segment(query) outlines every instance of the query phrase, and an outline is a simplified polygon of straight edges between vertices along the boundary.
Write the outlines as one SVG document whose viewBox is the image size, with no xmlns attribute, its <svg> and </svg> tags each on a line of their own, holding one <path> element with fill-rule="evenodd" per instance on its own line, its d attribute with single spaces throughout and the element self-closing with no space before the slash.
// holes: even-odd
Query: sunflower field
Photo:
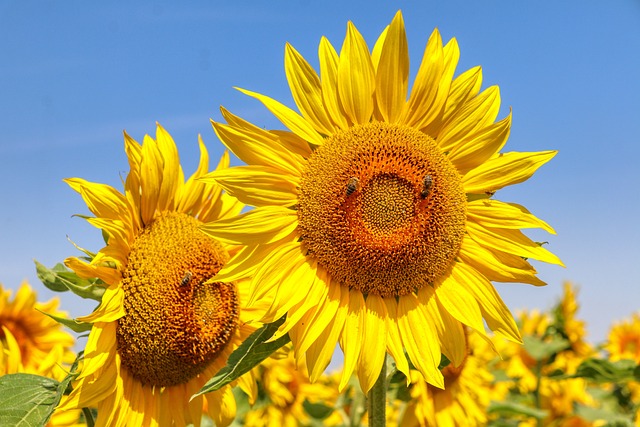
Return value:
<svg viewBox="0 0 640 427">
<path fill-rule="evenodd" d="M 518 203 L 504 201 L 505 187 L 513 191 L 556 155 L 556 151 L 509 151 L 512 113 L 499 117 L 501 101 L 499 86 L 484 87 L 482 68 L 459 69 L 461 52 L 456 39 L 444 40 L 438 29 L 432 31 L 413 77 L 403 16 L 400 10 L 375 39 L 368 42 L 351 21 L 340 47 L 320 37 L 317 70 L 290 44 L 285 45 L 284 70 L 294 106 L 242 87 L 239 92 L 260 103 L 283 126 L 270 130 L 221 107 L 222 121 L 210 120 L 223 155 L 211 159 L 210 148 L 198 137 L 199 162 L 194 173 L 185 174 L 175 138 L 160 124 L 140 142 L 124 132 L 124 149 L 129 169 L 121 175 L 121 188 L 76 177 L 63 180 L 82 199 L 88 211 L 76 215 L 101 232 L 104 247 L 84 249 L 82 241 L 72 242 L 75 253 L 54 266 L 34 265 L 44 288 L 93 302 L 96 309 L 73 319 L 60 309 L 58 299 L 38 303 L 35 289 L 25 282 L 15 294 L 0 287 L 0 426 L 258 426 L 640 426 L 640 314 L 612 325 L 605 342 L 588 342 L 586 324 L 579 316 L 578 287 L 566 281 L 553 307 L 512 313 L 499 295 L 495 282 L 544 286 L 534 263 L 565 266 L 549 244 L 533 240 L 526 232 L 557 234 L 552 226 Z"/>
</svg>

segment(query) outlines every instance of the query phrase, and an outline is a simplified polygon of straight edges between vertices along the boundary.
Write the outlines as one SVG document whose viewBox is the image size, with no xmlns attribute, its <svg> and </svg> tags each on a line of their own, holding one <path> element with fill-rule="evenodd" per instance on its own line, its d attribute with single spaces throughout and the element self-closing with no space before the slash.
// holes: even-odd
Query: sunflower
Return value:
<svg viewBox="0 0 640 427">
<path fill-rule="evenodd" d="M 482 349 L 486 347 L 477 334 L 472 333 L 468 335 L 468 345 L 467 356 L 462 364 L 456 367 L 448 364 L 442 371 L 445 381 L 445 389 L 443 390 L 424 382 L 417 371 L 412 371 L 412 385 L 410 390 L 411 400 L 406 408 L 400 426 L 476 426 L 487 425 L 487 410 L 490 400 L 493 377 L 487 368 L 487 364 L 494 355 Z"/>
<path fill-rule="evenodd" d="M 265 360 L 259 367 L 255 368 L 258 372 L 257 376 L 265 399 L 246 414 L 243 424 L 248 427 L 258 427 L 305 426 L 314 425 L 314 421 L 305 409 L 305 404 L 321 404 L 328 408 L 333 407 L 338 397 L 337 384 L 333 384 L 329 381 L 311 383 L 303 370 L 298 369 L 292 351 L 287 351 L 286 354 L 278 354 Z M 322 425 L 341 425 L 341 418 L 337 412 L 330 412 L 322 421 Z"/>
<path fill-rule="evenodd" d="M 608 351 L 610 360 L 615 361 L 627 359 L 633 360 L 640 364 L 640 314 L 634 313 L 631 318 L 620 322 L 612 326 L 609 331 L 608 338 L 605 348 Z"/>
<path fill-rule="evenodd" d="M 493 199 L 496 190 L 525 181 L 557 152 L 500 152 L 510 132 L 511 114 L 494 124 L 501 102 L 497 86 L 481 91 L 481 71 L 478 66 L 453 78 L 460 52 L 455 38 L 444 46 L 437 30 L 432 33 L 408 99 L 409 56 L 402 15 L 399 11 L 370 51 L 361 34 L 350 21 L 340 55 L 325 37 L 319 44 L 320 75 L 290 44 L 285 49 L 285 72 L 299 113 L 269 97 L 241 89 L 244 93 L 262 102 L 289 130 L 264 130 L 222 109 L 226 123 L 211 122 L 222 142 L 247 165 L 209 174 L 205 179 L 215 181 L 237 199 L 256 208 L 237 217 L 205 224 L 204 231 L 227 244 L 241 244 L 247 246 L 219 272 L 219 281 L 253 276 L 251 302 L 266 298 L 273 301 L 263 320 L 269 322 L 289 313 L 280 333 L 289 332 L 298 358 L 305 356 L 312 381 L 318 378 L 330 360 L 337 342 L 345 355 L 341 390 L 355 370 L 363 390 L 369 390 L 378 377 L 387 352 L 393 356 L 401 372 L 410 373 L 403 349 L 428 382 L 442 388 L 445 380 L 437 368 L 442 353 L 458 367 L 466 355 L 464 324 L 485 335 L 483 319 L 494 332 L 519 343 L 521 338 L 512 316 L 490 281 L 521 282 L 542 286 L 527 258 L 562 265 L 560 259 L 522 233 L 521 228 L 541 228 L 553 234 L 553 229 L 520 205 Z"/>
<path fill-rule="evenodd" d="M 78 319 L 93 324 L 84 353 L 84 366 L 74 385 L 72 393 L 62 402 L 61 409 L 96 406 L 98 410 L 98 425 L 109 426 L 134 425 L 138 426 L 199 424 L 205 408 L 218 425 L 227 425 L 235 417 L 235 400 L 229 387 L 190 400 L 209 378 L 223 366 L 232 350 L 257 327 L 247 324 L 246 316 L 258 317 L 242 305 L 248 296 L 242 286 L 217 282 L 214 276 L 228 259 L 230 248 L 199 231 L 201 223 L 238 214 L 243 205 L 222 192 L 220 188 L 203 184 L 197 180 L 209 171 L 207 149 L 200 139 L 200 163 L 194 175 L 185 182 L 175 142 L 164 129 L 158 125 L 155 139 L 149 136 L 140 144 L 125 134 L 125 146 L 130 168 L 122 194 L 110 186 L 74 178 L 65 181 L 80 194 L 93 214 L 87 221 L 103 231 L 108 241 L 89 263 L 79 258 L 68 258 L 64 263 L 82 277 L 96 277 L 102 280 L 106 289 L 100 304 L 92 314 Z M 217 169 L 228 167 L 229 158 L 225 152 Z M 241 378 L 240 383 L 250 393 L 251 385 Z"/>
<path fill-rule="evenodd" d="M 72 348 L 75 342 L 74 337 L 63 329 L 62 325 L 44 313 L 50 314 L 54 316 L 66 316 L 64 312 L 58 310 L 59 300 L 54 298 L 46 302 L 38 302 L 36 293 L 27 282 L 23 282 L 17 291 L 15 297 L 11 300 L 12 290 L 4 290 L 0 284 L 0 344 L 5 352 L 4 363 L 0 367 L 0 374 L 6 374 L 20 372 L 25 372 L 48 376 L 66 376 L 59 364 L 64 363 L 69 364 L 73 362 L 75 358 Z"/>
<path fill-rule="evenodd" d="M 38 302 L 36 293 L 27 282 L 23 282 L 11 301 L 12 290 L 4 290 L 0 284 L 0 375 L 19 373 L 29 373 L 49 377 L 59 381 L 64 379 L 71 364 L 76 359 L 72 349 L 76 339 L 63 329 L 62 325 L 46 314 L 66 318 L 66 313 L 58 310 L 59 300 L 55 298 L 45 302 Z M 46 427 L 79 426 L 80 411 L 76 410 L 60 414 L 53 414 Z"/>
</svg>

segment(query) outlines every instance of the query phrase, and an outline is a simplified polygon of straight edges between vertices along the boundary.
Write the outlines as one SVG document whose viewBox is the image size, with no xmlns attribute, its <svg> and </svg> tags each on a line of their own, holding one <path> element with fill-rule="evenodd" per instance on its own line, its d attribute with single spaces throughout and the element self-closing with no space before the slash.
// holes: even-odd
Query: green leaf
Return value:
<svg viewBox="0 0 640 427">
<path fill-rule="evenodd" d="M 58 263 L 51 269 L 46 267 L 37 261 L 34 261 L 36 265 L 36 272 L 38 277 L 46 287 L 54 291 L 59 292 L 70 291 L 83 298 L 101 301 L 105 290 L 104 286 L 100 285 L 98 279 L 89 280 L 81 278 L 62 264 Z"/>
<path fill-rule="evenodd" d="M 576 414 L 587 421 L 598 421 L 603 420 L 607 423 L 605 426 L 633 427 L 634 424 L 630 416 L 625 416 L 621 414 L 612 412 L 598 408 L 594 408 L 578 405 L 577 407 Z"/>
<path fill-rule="evenodd" d="M 534 360 L 539 361 L 547 359 L 557 353 L 570 347 L 570 343 L 566 340 L 562 338 L 556 337 L 544 340 L 537 337 L 528 335 L 523 337 L 524 347 L 527 352 Z"/>
<path fill-rule="evenodd" d="M 0 376 L 0 425 L 5 426 L 26 427 L 45 426 L 51 414 L 59 402 L 57 390 L 60 383 L 50 378 L 29 374 L 18 373 Z"/>
<path fill-rule="evenodd" d="M 92 323 L 80 322 L 74 319 L 70 319 L 63 317 L 58 316 L 36 309 L 37 310 L 63 325 L 66 326 L 75 332 L 80 333 L 90 331 L 92 327 Z"/>
<path fill-rule="evenodd" d="M 334 409 L 333 407 L 326 405 L 322 403 L 313 403 L 305 399 L 303 403 L 303 408 L 311 417 L 315 419 L 322 420 L 328 417 L 333 413 Z"/>
<path fill-rule="evenodd" d="M 498 402 L 492 401 L 486 411 L 490 414 L 513 415 L 522 415 L 542 420 L 548 415 L 547 411 L 531 407 L 511 401 L 502 401 Z"/>
<path fill-rule="evenodd" d="M 591 358 L 583 361 L 578 367 L 575 374 L 554 377 L 554 379 L 577 378 L 585 378 L 598 383 L 621 383 L 631 381 L 640 381 L 640 365 L 638 365 L 632 360 L 621 360 L 614 362 L 604 359 Z"/>
<path fill-rule="evenodd" d="M 226 366 L 222 369 L 202 387 L 200 391 L 192 396 L 192 398 L 209 392 L 217 390 L 235 380 L 259 364 L 277 350 L 291 341 L 287 333 L 275 341 L 267 342 L 277 330 L 280 325 L 285 321 L 285 315 L 282 318 L 270 324 L 265 325 L 253 333 L 229 356 Z"/>
</svg>

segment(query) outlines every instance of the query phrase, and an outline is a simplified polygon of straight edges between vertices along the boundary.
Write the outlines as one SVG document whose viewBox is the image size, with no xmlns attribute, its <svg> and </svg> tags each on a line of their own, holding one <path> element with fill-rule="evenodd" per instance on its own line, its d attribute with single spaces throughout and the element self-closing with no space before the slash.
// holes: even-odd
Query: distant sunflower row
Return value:
<svg viewBox="0 0 640 427">
<path fill-rule="evenodd" d="M 494 196 L 503 188 L 527 180 L 557 152 L 503 152 L 511 128 L 511 114 L 497 121 L 501 99 L 497 86 L 482 90 L 482 73 L 479 67 L 455 74 L 460 52 L 455 38 L 444 44 L 437 29 L 429 38 L 413 84 L 409 87 L 409 54 L 402 15 L 399 11 L 371 48 L 351 22 L 339 53 L 325 37 L 318 48 L 319 73 L 289 44 L 285 50 L 285 72 L 298 112 L 262 94 L 240 90 L 263 103 L 286 130 L 265 130 L 221 108 L 225 123 L 211 121 L 217 137 L 246 165 L 231 167 L 227 151 L 212 171 L 207 148 L 201 140 L 199 168 L 186 180 L 175 142 L 162 126 L 140 143 L 125 133 L 125 150 L 130 167 L 122 190 L 76 177 L 65 180 L 83 199 L 92 215 L 85 220 L 102 231 L 106 245 L 97 252 L 65 259 L 65 265 L 78 280 L 73 292 L 93 292 L 100 306 L 69 324 L 91 332 L 58 408 L 59 413 L 82 409 L 85 418 L 97 412 L 97 426 L 198 426 L 204 414 L 220 427 L 233 423 L 237 413 L 236 384 L 253 403 L 273 382 L 255 383 L 273 361 L 233 378 L 227 385 L 199 393 L 245 343 L 262 333 L 262 326 L 280 322 L 276 332 L 259 343 L 291 341 L 292 356 L 282 358 L 300 371 L 280 370 L 321 384 L 338 344 L 343 352 L 343 369 L 336 380 L 338 393 L 354 390 L 352 378 L 358 379 L 357 393 L 370 391 L 387 362 L 412 387 L 405 391 L 413 397 L 402 411 L 409 423 L 447 425 L 436 417 L 443 404 L 455 424 L 466 418 L 482 420 L 488 398 L 474 384 L 492 377 L 483 371 L 489 359 L 475 360 L 480 344 L 492 350 L 517 351 L 497 338 L 523 344 L 518 326 L 491 281 L 543 285 L 529 259 L 562 266 L 560 259 L 520 231 L 529 228 L 555 231 L 521 205 L 500 201 Z M 300 386 L 290 397 L 271 390 L 271 401 L 294 404 L 307 388 L 324 400 L 332 392 Z M 247 415 L 247 422 L 273 419 L 268 406 L 262 416 Z M 303 423 L 303 413 L 292 413 L 286 424 Z M 458 402 L 457 391 L 476 395 Z M 346 409 L 337 424 L 356 415 Z M 52 287 L 70 286 L 69 271 L 65 280 Z"/>
</svg>

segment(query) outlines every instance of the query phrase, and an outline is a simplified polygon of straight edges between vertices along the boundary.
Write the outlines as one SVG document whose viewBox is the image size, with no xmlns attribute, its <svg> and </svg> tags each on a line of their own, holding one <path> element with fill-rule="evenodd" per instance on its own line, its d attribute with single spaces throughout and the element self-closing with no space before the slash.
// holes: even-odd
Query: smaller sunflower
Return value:
<svg viewBox="0 0 640 427">
<path fill-rule="evenodd" d="M 72 363 L 75 358 L 72 348 L 75 342 L 74 337 L 63 329 L 62 325 L 43 313 L 48 313 L 56 316 L 65 317 L 66 313 L 58 310 L 59 300 L 54 298 L 46 302 L 37 302 L 37 295 L 27 282 L 23 282 L 17 292 L 15 298 L 11 301 L 12 290 L 4 290 L 0 284 L 0 344 L 4 348 L 5 356 L 5 363 L 0 366 L 0 374 L 5 374 L 19 372 L 27 372 L 50 377 L 53 373 L 65 375 L 59 367 L 60 363 Z"/>
<path fill-rule="evenodd" d="M 312 404 L 321 404 L 328 407 L 333 407 L 338 397 L 337 383 L 333 384 L 329 381 L 319 381 L 315 383 L 311 383 L 304 370 L 297 367 L 292 351 L 288 351 L 285 355 L 279 354 L 267 359 L 257 368 L 257 375 L 263 395 L 254 409 L 248 412 L 243 422 L 246 427 L 313 426 L 315 422 L 305 409 L 305 402 Z M 341 425 L 341 418 L 335 411 L 322 420 L 323 425 Z"/>
<path fill-rule="evenodd" d="M 106 244 L 89 263 L 79 258 L 68 258 L 64 263 L 83 278 L 100 278 L 104 283 L 105 291 L 100 305 L 92 314 L 78 319 L 93 324 L 85 350 L 84 365 L 70 395 L 63 400 L 60 410 L 95 406 L 98 410 L 98 426 L 184 426 L 191 423 L 198 426 L 205 410 L 219 427 L 229 424 L 235 416 L 236 403 L 230 387 L 191 399 L 211 377 L 224 366 L 231 352 L 260 325 L 248 321 L 261 316 L 260 305 L 247 310 L 244 305 L 249 295 L 241 282 L 219 283 L 215 276 L 236 249 L 204 235 L 199 228 L 202 223 L 237 215 L 243 206 L 223 193 L 220 187 L 205 185 L 197 180 L 209 171 L 209 156 L 204 143 L 200 140 L 200 162 L 196 171 L 186 182 L 179 159 L 177 147 L 170 135 L 158 125 L 155 139 L 149 136 L 140 144 L 125 134 L 125 147 L 130 167 L 122 193 L 110 186 L 74 178 L 65 181 L 80 194 L 95 217 L 86 220 L 107 235 Z M 250 394 L 253 389 L 249 379 L 241 377 L 238 384 Z M 217 169 L 227 168 L 230 158 L 225 152 Z"/>
<path fill-rule="evenodd" d="M 441 389 L 427 383 L 422 378 L 418 371 L 411 370 L 411 385 L 410 394 L 412 399 L 407 406 L 402 419 L 399 425 L 404 427 L 421 426 L 478 426 L 485 425 L 487 421 L 487 410 L 490 400 L 493 375 L 487 370 L 487 362 L 496 355 L 487 352 L 485 342 L 473 332 L 466 336 L 468 341 L 467 354 L 463 363 L 458 366 L 448 365 L 442 371 L 445 382 L 445 388 Z"/>
<path fill-rule="evenodd" d="M 0 375 L 19 373 L 28 373 L 52 378 L 60 382 L 67 376 L 67 370 L 76 358 L 72 349 L 76 339 L 62 328 L 63 326 L 44 313 L 66 318 L 66 313 L 58 310 L 59 300 L 55 298 L 45 302 L 38 302 L 36 293 L 27 282 L 23 282 L 11 301 L 12 290 L 4 290 L 0 283 Z M 80 411 L 76 410 L 60 414 L 53 414 L 46 427 L 79 427 Z"/>
<path fill-rule="evenodd" d="M 626 359 L 634 360 L 635 362 L 640 363 L 640 314 L 634 313 L 631 318 L 620 322 L 612 326 L 609 332 L 607 342 L 604 349 L 609 353 L 610 360 L 615 361 Z"/>
</svg>

